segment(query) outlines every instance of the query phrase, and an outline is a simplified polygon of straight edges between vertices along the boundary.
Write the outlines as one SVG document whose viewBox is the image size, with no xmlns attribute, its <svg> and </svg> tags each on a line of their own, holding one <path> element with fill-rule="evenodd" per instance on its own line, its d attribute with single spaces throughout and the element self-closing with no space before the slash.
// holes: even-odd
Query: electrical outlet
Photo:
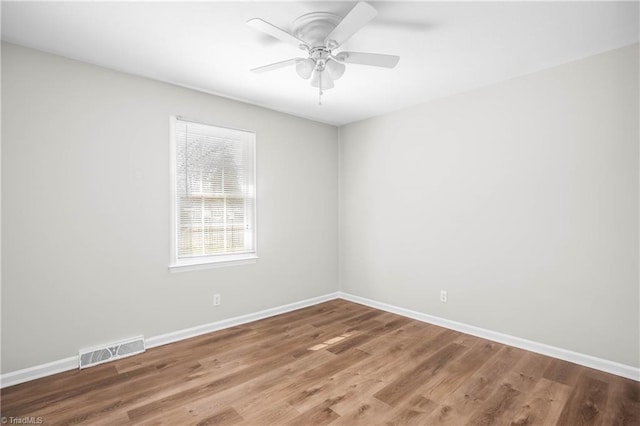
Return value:
<svg viewBox="0 0 640 426">
<path fill-rule="evenodd" d="M 440 301 L 443 302 L 447 302 L 447 291 L 443 290 L 441 290 L 440 293 Z"/>
<path fill-rule="evenodd" d="M 214 294 L 213 299 L 213 306 L 219 306 L 221 303 L 221 295 L 219 294 Z"/>
</svg>

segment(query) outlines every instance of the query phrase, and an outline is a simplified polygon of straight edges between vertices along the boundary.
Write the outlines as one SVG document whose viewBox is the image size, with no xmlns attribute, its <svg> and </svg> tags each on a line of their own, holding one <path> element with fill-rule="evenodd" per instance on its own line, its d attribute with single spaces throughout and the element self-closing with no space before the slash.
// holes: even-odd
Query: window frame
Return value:
<svg viewBox="0 0 640 426">
<path fill-rule="evenodd" d="M 258 258 L 257 247 L 257 194 L 256 183 L 257 179 L 256 166 L 257 155 L 256 150 L 256 133 L 250 130 L 238 129 L 186 119 L 180 116 L 170 116 L 170 153 L 169 157 L 170 163 L 170 247 L 169 272 L 178 272 L 249 264 L 256 263 Z M 178 121 L 213 127 L 227 131 L 248 133 L 252 145 L 253 189 L 252 217 L 253 233 L 252 231 L 253 250 L 249 252 L 237 253 L 228 253 L 216 255 L 208 255 L 178 258 L 178 242 L 179 224 L 177 208 L 178 191 L 177 184 L 177 149 L 178 145 L 176 128 Z"/>
</svg>

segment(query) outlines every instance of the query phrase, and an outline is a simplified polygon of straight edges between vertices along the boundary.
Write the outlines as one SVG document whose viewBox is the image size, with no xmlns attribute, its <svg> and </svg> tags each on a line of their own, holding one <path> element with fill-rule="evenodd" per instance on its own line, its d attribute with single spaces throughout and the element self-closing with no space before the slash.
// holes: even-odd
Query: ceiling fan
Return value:
<svg viewBox="0 0 640 426">
<path fill-rule="evenodd" d="M 292 34 L 259 18 L 250 19 L 247 24 L 253 28 L 306 51 L 307 58 L 298 57 L 251 69 L 251 71 L 258 73 L 269 71 L 295 64 L 297 74 L 304 79 L 311 79 L 311 86 L 319 89 L 319 102 L 321 106 L 321 98 L 323 91 L 334 87 L 334 81 L 340 78 L 344 73 L 346 68 L 345 64 L 357 64 L 391 68 L 395 67 L 399 60 L 398 56 L 382 54 L 344 51 L 337 53 L 335 51 L 377 15 L 377 10 L 365 2 L 358 2 L 344 18 L 328 12 L 314 12 L 303 15 L 296 19 L 293 24 L 294 30 Z"/>
</svg>

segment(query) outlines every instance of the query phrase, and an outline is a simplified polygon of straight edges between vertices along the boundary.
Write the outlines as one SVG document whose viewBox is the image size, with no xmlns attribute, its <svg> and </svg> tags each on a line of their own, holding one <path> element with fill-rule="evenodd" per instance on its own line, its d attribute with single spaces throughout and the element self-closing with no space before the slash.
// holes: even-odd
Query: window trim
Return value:
<svg viewBox="0 0 640 426">
<path fill-rule="evenodd" d="M 254 131 L 233 128 L 186 119 L 180 116 L 170 116 L 170 151 L 169 155 L 170 167 L 170 239 L 169 272 L 180 272 L 257 263 L 258 258 L 257 245 L 257 187 L 256 165 L 257 159 L 256 135 Z M 253 134 L 253 178 L 254 182 L 253 217 L 253 235 L 254 249 L 249 252 L 192 257 L 179 259 L 177 254 L 178 228 L 178 223 L 176 207 L 177 203 L 177 153 L 176 126 L 178 121 L 183 121 Z"/>
</svg>

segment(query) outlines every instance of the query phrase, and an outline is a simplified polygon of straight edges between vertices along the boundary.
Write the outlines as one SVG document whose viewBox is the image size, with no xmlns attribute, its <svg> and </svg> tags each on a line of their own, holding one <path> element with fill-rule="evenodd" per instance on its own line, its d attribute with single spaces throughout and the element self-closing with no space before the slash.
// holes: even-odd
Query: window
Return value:
<svg viewBox="0 0 640 426">
<path fill-rule="evenodd" d="M 257 257 L 256 246 L 255 213 L 255 133 L 187 121 L 177 117 L 171 117 L 172 220 L 170 270 L 195 269 L 230 264 L 254 262 Z"/>
</svg>

